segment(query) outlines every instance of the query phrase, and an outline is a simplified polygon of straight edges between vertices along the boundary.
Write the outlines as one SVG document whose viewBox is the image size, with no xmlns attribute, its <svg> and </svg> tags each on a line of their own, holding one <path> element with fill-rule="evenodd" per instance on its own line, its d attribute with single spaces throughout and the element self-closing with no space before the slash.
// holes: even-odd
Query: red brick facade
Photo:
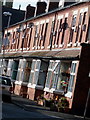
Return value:
<svg viewBox="0 0 90 120">
<path fill-rule="evenodd" d="M 16 80 L 16 83 L 19 83 L 21 81 L 20 85 L 16 84 L 15 89 L 15 94 L 21 95 L 22 91 L 25 98 L 26 97 L 32 100 L 37 99 L 37 97 L 42 95 L 44 93 L 44 97 L 53 98 L 54 98 L 58 95 L 59 97 L 64 96 L 66 96 L 69 101 L 69 108 L 76 113 L 82 109 L 81 113 L 79 114 L 83 115 L 85 108 L 86 101 L 89 87 L 89 83 L 90 77 L 88 77 L 88 76 L 90 72 L 90 44 L 89 46 L 90 40 L 90 19 L 90 2 L 85 2 L 75 4 L 63 8 L 59 8 L 50 12 L 34 17 L 16 24 L 8 28 L 8 32 L 10 32 L 10 35 L 8 37 L 10 43 L 9 46 L 4 47 L 5 51 L 4 56 L 8 59 L 12 58 L 13 59 L 17 59 L 22 62 L 20 63 L 19 61 L 18 72 Z M 66 78 L 68 86 L 65 90 L 65 87 L 60 85 L 62 83 L 59 83 L 65 80 Z M 6 29 L 4 37 L 8 33 Z M 81 45 L 81 43 L 85 43 L 87 45 Z M 66 76 L 64 75 L 68 74 L 71 76 Z M 25 81 L 27 83 L 24 85 Z M 26 72 L 27 71 L 28 71 L 28 75 Z M 30 73 L 30 78 L 29 75 Z M 58 75 L 58 80 L 57 78 Z M 69 81 L 72 80 L 71 82 Z M 28 76 L 28 80 L 27 77 Z"/>
</svg>

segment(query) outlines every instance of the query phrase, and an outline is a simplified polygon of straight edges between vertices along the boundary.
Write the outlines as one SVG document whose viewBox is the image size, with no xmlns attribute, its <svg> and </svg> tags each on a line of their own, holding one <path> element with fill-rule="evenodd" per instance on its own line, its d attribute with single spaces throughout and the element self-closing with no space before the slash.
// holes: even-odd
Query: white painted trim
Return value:
<svg viewBox="0 0 90 120">
<path fill-rule="evenodd" d="M 36 47 L 39 49 L 40 49 L 40 46 Z"/>
<path fill-rule="evenodd" d="M 77 15 L 78 14 L 78 10 L 74 10 L 76 11 L 73 11 L 73 15 Z"/>
<path fill-rule="evenodd" d="M 56 43 L 55 45 L 56 49 L 58 46 Z"/>
<path fill-rule="evenodd" d="M 69 14 L 70 13 L 66 13 L 65 16 L 67 18 Z"/>
<path fill-rule="evenodd" d="M 8 30 L 8 32 L 12 32 L 12 28 L 11 30 Z"/>
<path fill-rule="evenodd" d="M 55 19 L 55 17 L 52 17 L 52 23 Z"/>
<path fill-rule="evenodd" d="M 31 48 L 34 50 L 35 48 L 35 46 Z"/>
<path fill-rule="evenodd" d="M 39 69 L 35 69 L 36 72 L 39 72 Z"/>
<path fill-rule="evenodd" d="M 71 41 L 69 44 L 66 45 L 69 47 L 71 47 L 72 43 Z"/>
<path fill-rule="evenodd" d="M 41 49 L 44 49 L 46 47 L 42 46 L 41 45 Z"/>
<path fill-rule="evenodd" d="M 50 44 L 47 48 L 49 49 L 50 48 Z"/>
<path fill-rule="evenodd" d="M 45 22 L 45 20 L 43 20 L 39 23 L 42 24 L 46 23 Z"/>
<path fill-rule="evenodd" d="M 78 43 L 78 45 L 79 47 L 81 43 Z"/>
<path fill-rule="evenodd" d="M 52 44 L 52 48 L 55 48 L 54 44 L 53 46 Z"/>
<path fill-rule="evenodd" d="M 72 98 L 72 92 L 68 91 L 65 95 L 65 97 Z"/>
<path fill-rule="evenodd" d="M 49 19 L 46 19 L 46 23 L 49 23 Z"/>
<path fill-rule="evenodd" d="M 88 11 L 88 7 L 86 7 L 85 9 L 84 7 L 84 12 L 87 12 Z"/>
<path fill-rule="evenodd" d="M 29 48 L 26 49 L 29 50 Z"/>
<path fill-rule="evenodd" d="M 39 25 L 39 22 L 36 22 L 35 25 Z"/>
<path fill-rule="evenodd" d="M 22 84 L 22 81 L 15 81 L 15 84 L 20 85 Z"/>
<path fill-rule="evenodd" d="M 32 84 L 30 83 L 26 86 L 30 88 L 35 88 L 36 86 L 36 84 Z"/>
<path fill-rule="evenodd" d="M 55 88 L 51 88 L 50 91 L 52 94 L 55 90 Z"/>
<path fill-rule="evenodd" d="M 49 88 L 45 87 L 44 90 L 44 91 L 49 92 Z"/>
<path fill-rule="evenodd" d="M 83 13 L 88 11 L 88 7 L 84 8 L 83 7 L 80 11 L 80 13 Z"/>
<path fill-rule="evenodd" d="M 42 61 L 38 59 L 38 60 L 35 61 Z"/>
<path fill-rule="evenodd" d="M 11 70 L 11 68 L 8 68 L 8 70 Z"/>
<path fill-rule="evenodd" d="M 23 48 L 23 50 L 26 50 L 28 48 Z"/>
<path fill-rule="evenodd" d="M 63 44 L 60 44 L 59 46 L 60 48 L 63 47 Z"/>
<path fill-rule="evenodd" d="M 72 45 L 76 47 L 77 45 L 77 43 L 75 43 Z"/>
<path fill-rule="evenodd" d="M 58 16 L 58 20 L 63 18 L 63 15 L 59 15 L 61 16 Z"/>
</svg>

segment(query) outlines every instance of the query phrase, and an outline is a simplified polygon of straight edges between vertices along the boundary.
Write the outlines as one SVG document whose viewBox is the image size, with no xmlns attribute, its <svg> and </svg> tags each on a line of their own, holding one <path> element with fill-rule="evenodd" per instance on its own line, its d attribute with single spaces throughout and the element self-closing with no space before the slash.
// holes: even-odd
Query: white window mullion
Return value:
<svg viewBox="0 0 90 120">
<path fill-rule="evenodd" d="M 29 79 L 29 83 L 32 83 L 34 78 L 34 71 L 36 63 L 36 60 L 33 60 L 32 62 L 31 71 Z"/>
<path fill-rule="evenodd" d="M 50 60 L 49 65 L 47 76 L 45 87 L 48 88 L 50 87 L 50 81 L 52 73 L 53 60 Z"/>
<path fill-rule="evenodd" d="M 53 81 L 52 88 L 55 88 L 56 90 L 58 79 L 60 67 L 60 61 L 56 62 L 56 66 L 55 64 L 56 67 L 54 71 Z"/>
<path fill-rule="evenodd" d="M 39 74 L 41 62 L 41 60 L 37 60 L 36 65 L 36 67 L 34 77 L 34 84 L 37 84 Z"/>
<path fill-rule="evenodd" d="M 72 61 L 71 69 L 70 73 L 70 77 L 68 86 L 68 90 L 66 94 L 65 95 L 66 97 L 70 97 L 71 98 L 72 97 L 72 93 L 74 85 L 74 81 L 76 73 L 76 68 L 78 61 Z"/>
</svg>

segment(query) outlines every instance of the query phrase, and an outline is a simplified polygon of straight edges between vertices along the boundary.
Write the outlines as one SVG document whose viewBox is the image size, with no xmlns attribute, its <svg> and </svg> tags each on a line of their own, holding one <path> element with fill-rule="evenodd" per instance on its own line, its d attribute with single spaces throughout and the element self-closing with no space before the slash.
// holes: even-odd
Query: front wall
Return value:
<svg viewBox="0 0 90 120">
<path fill-rule="evenodd" d="M 64 40 L 64 46 L 60 47 L 62 48 L 66 48 L 70 47 L 68 48 L 74 47 L 73 45 L 69 46 L 67 46 L 69 40 L 70 32 L 71 23 L 73 14 L 77 9 L 78 11 L 76 25 L 77 26 L 79 21 L 79 17 L 81 9 L 83 8 L 82 12 L 83 10 L 84 12 L 84 9 L 88 7 L 87 3 L 85 4 L 83 4 L 71 7 L 72 8 L 68 8 L 58 12 L 46 15 L 47 16 L 43 16 L 34 20 L 35 21 L 31 20 L 33 21 L 28 21 L 28 23 L 30 22 L 34 22 L 35 26 L 37 24 L 41 24 L 42 21 L 46 21 L 45 22 L 49 19 L 49 24 L 48 28 L 47 32 L 48 30 L 46 37 L 45 43 L 45 47 L 44 49 L 46 50 L 51 48 L 47 48 L 49 44 L 49 41 L 51 29 L 51 24 L 52 22 L 55 18 L 55 16 L 57 21 L 58 17 L 58 16 L 62 16 L 63 14 L 63 23 L 64 21 L 64 20 L 67 16 L 68 20 L 68 27 L 65 31 Z M 34 50 L 34 51 L 38 49 L 33 49 L 32 49 L 34 40 L 35 30 L 36 29 L 33 29 L 32 34 L 31 42 L 30 47 L 30 49 L 25 49 L 25 50 L 29 51 L 27 50 L 31 50 L 31 51 Z M 88 22 L 89 18 L 87 14 L 87 19 L 85 23 L 86 25 L 86 30 L 87 31 L 83 32 L 82 37 L 83 38 L 82 41 L 83 42 L 85 41 L 87 32 L 88 24 Z M 18 41 L 16 41 L 16 49 L 20 50 L 20 48 L 22 41 L 22 37 L 20 37 L 19 43 L 19 47 L 17 48 Z M 8 30 L 12 32 L 11 33 L 14 31 L 16 31 L 14 30 L 20 26 L 19 25 L 9 28 L 11 30 Z M 77 32 L 74 32 L 73 39 L 72 43 L 76 42 L 75 41 L 75 37 L 76 39 Z M 10 47 L 11 45 L 12 37 L 11 36 L 10 43 Z M 8 48 L 12 51 L 11 47 Z M 61 31 L 61 35 L 62 37 L 62 33 Z M 52 49 L 56 49 L 58 48 L 54 48 Z M 58 47 L 59 49 L 61 48 L 59 47 Z M 23 25 L 25 24 L 24 22 Z M 60 45 L 60 40 L 59 43 Z M 75 46 L 78 47 L 80 46 Z M 22 32 L 21 33 L 22 35 Z"/>
<path fill-rule="evenodd" d="M 29 99 L 34 100 L 35 94 L 35 88 L 28 88 L 28 93 L 27 91 L 28 97 Z"/>
<path fill-rule="evenodd" d="M 16 95 L 20 95 L 21 85 L 17 85 L 16 83 L 15 87 L 14 92 Z"/>
</svg>

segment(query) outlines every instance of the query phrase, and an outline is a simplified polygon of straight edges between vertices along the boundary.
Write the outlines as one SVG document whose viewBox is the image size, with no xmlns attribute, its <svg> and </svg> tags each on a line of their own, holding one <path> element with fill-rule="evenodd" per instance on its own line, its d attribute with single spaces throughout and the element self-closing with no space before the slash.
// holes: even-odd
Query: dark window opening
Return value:
<svg viewBox="0 0 90 120">
<path fill-rule="evenodd" d="M 48 25 L 48 23 L 46 23 L 45 29 L 43 42 L 43 46 L 44 46 L 46 37 Z"/>
<path fill-rule="evenodd" d="M 64 40 L 65 35 L 64 37 L 65 33 L 65 31 L 68 26 L 67 22 L 67 18 L 65 18 L 65 20 L 63 24 L 62 25 L 62 29 L 63 29 L 62 33 L 61 44 L 63 44 Z"/>
<path fill-rule="evenodd" d="M 60 34 L 62 30 L 61 26 L 62 24 L 62 20 L 61 18 L 59 27 L 58 32 L 57 43 L 58 46 Z"/>
</svg>

